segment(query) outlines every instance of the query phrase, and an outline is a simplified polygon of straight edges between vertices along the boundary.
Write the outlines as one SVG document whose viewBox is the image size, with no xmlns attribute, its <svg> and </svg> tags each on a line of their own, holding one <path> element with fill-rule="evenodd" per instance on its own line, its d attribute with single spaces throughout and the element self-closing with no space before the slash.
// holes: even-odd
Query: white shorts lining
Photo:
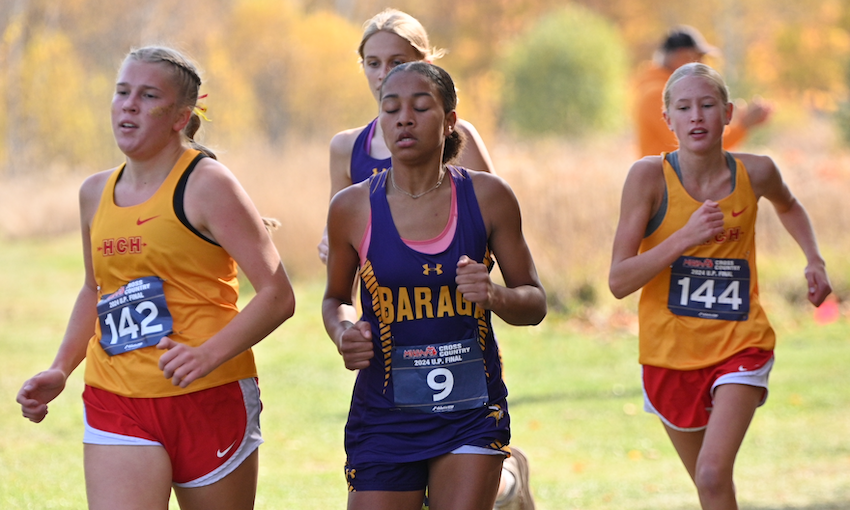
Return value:
<svg viewBox="0 0 850 510">
<path fill-rule="evenodd" d="M 468 445 L 464 445 L 454 450 L 449 453 L 456 454 L 470 454 L 493 455 L 498 455 L 507 456 L 506 452 L 501 451 L 483 447 Z"/>
</svg>

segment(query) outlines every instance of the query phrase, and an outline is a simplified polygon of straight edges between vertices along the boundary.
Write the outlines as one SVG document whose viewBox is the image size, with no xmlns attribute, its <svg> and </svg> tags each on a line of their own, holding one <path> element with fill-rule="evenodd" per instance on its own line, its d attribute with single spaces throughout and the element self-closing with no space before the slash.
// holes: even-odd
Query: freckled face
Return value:
<svg viewBox="0 0 850 510">
<path fill-rule="evenodd" d="M 386 75 L 395 67 L 403 63 L 422 60 L 418 53 L 407 40 L 395 34 L 383 31 L 379 31 L 369 37 L 363 47 L 363 69 L 374 97 L 379 100 L 381 86 Z"/>
<path fill-rule="evenodd" d="M 180 131 L 185 124 L 187 108 L 178 108 L 176 104 L 177 92 L 167 63 L 152 63 L 129 60 L 121 68 L 117 81 L 112 103 L 112 121 L 113 133 L 120 150 L 130 157 L 143 157 L 159 150 L 175 137 L 179 139 Z"/>
<path fill-rule="evenodd" d="M 710 146 L 721 143 L 724 128 L 731 120 L 732 103 L 723 104 L 720 94 L 715 85 L 705 78 L 700 76 L 686 76 L 674 84 L 670 90 L 670 105 L 664 113 L 664 117 L 669 127 L 676 135 L 682 147 L 694 146 L 692 147 Z"/>
<path fill-rule="evenodd" d="M 445 137 L 450 134 L 456 122 L 456 115 L 454 111 L 447 114 L 443 111 L 443 103 L 435 85 L 417 72 L 396 72 L 384 85 L 379 119 L 386 143 L 394 158 L 405 159 L 436 158 L 441 161 Z"/>
</svg>

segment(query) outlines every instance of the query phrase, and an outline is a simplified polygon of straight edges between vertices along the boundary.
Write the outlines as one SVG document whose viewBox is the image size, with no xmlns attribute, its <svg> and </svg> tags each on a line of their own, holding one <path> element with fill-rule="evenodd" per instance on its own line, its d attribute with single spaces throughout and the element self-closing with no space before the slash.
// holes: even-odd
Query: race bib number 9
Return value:
<svg viewBox="0 0 850 510">
<path fill-rule="evenodd" d="M 670 311 L 677 315 L 719 320 L 738 321 L 747 320 L 750 306 L 750 268 L 747 260 L 710 258 L 680 257 L 672 266 L 668 304 Z"/>
<path fill-rule="evenodd" d="M 165 300 L 163 288 L 163 280 L 158 277 L 151 276 L 137 279 L 126 284 L 113 293 L 103 297 L 97 305 L 98 316 L 101 332 L 100 344 L 107 354 L 112 356 L 145 347 L 156 345 L 162 337 L 172 333 L 173 321 Z"/>
<path fill-rule="evenodd" d="M 460 341 L 437 344 L 394 347 L 392 354 L 392 368 L 393 386 L 396 406 L 403 410 L 427 413 L 440 413 L 471 409 L 487 405 L 488 395 L 482 351 L 476 339 L 468 339 Z"/>
</svg>

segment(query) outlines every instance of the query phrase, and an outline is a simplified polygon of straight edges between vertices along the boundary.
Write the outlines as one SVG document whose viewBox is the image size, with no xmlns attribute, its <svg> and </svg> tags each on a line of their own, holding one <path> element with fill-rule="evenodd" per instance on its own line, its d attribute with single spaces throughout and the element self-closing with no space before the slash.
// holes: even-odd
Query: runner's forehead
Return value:
<svg viewBox="0 0 850 510">
<path fill-rule="evenodd" d="M 418 72 L 410 71 L 401 71 L 391 74 L 385 81 L 382 87 L 382 99 L 389 98 L 430 96 L 436 99 L 436 85 Z"/>
</svg>

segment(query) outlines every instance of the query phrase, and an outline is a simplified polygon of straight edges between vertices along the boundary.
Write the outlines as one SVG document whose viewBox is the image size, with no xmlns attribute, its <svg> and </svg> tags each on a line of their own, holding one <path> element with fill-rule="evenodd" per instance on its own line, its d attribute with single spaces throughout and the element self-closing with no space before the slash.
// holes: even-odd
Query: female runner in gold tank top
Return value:
<svg viewBox="0 0 850 510">
<path fill-rule="evenodd" d="M 192 139 L 199 126 L 198 93 L 201 83 L 196 67 L 180 53 L 165 47 L 146 47 L 130 52 L 119 71 L 112 106 L 112 126 L 116 143 L 127 159 L 121 167 L 90 176 L 81 187 L 80 198 L 85 277 L 63 340 L 51 367 L 25 382 L 18 395 L 24 417 L 39 423 L 46 417 L 48 404 L 62 391 L 71 372 L 86 358 L 84 462 L 88 504 L 91 509 L 167 509 L 172 488 L 182 509 L 253 509 L 257 483 L 260 403 L 251 348 L 294 313 L 295 297 L 279 256 L 253 203 L 228 169 Z M 237 263 L 257 293 L 240 312 L 236 310 Z"/>
<path fill-rule="evenodd" d="M 786 185 L 773 161 L 767 156 L 739 153 L 730 156 L 722 150 L 721 140 L 734 111 L 726 85 L 718 73 L 702 63 L 682 65 L 669 79 L 664 92 L 665 120 L 680 142 L 677 153 L 646 157 L 634 163 L 625 182 L 609 277 L 610 291 L 619 299 L 643 288 L 640 304 L 640 356 L 644 369 L 645 409 L 659 415 L 671 440 L 697 488 L 702 509 L 737 509 L 733 479 L 733 463 L 755 411 L 766 397 L 768 373 L 772 364 L 773 333 L 758 303 L 753 232 L 758 198 L 765 197 L 774 207 L 782 223 L 801 248 L 807 260 L 805 271 L 809 300 L 817 307 L 832 291 L 808 215 Z"/>
</svg>

